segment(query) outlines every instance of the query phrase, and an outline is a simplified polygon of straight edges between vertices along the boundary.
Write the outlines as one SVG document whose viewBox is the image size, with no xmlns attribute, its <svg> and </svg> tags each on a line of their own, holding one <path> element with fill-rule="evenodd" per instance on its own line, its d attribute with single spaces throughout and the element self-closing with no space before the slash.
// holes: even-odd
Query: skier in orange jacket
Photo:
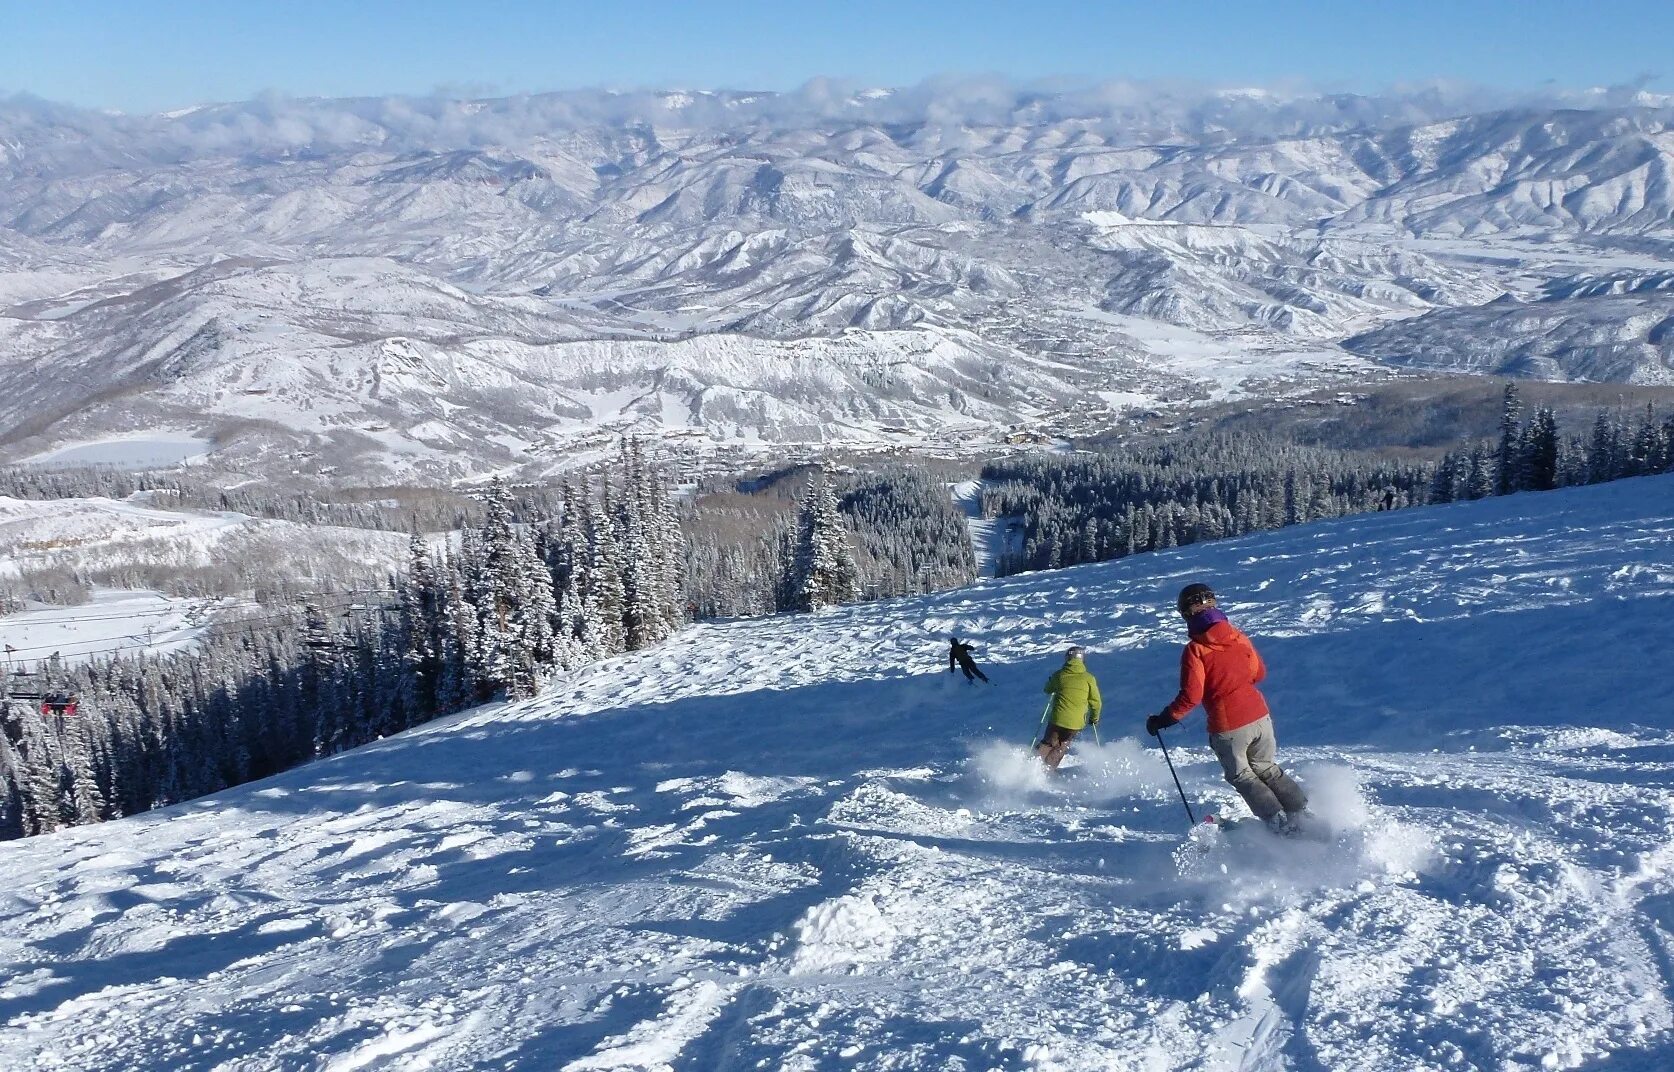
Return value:
<svg viewBox="0 0 1674 1072">
<path fill-rule="evenodd" d="M 1176 724 L 1201 703 L 1207 712 L 1210 744 L 1222 766 L 1226 780 L 1235 787 L 1255 815 L 1271 828 L 1283 831 L 1305 822 L 1308 799 L 1299 786 L 1275 761 L 1276 745 L 1272 720 L 1266 700 L 1256 686 L 1266 677 L 1266 667 L 1248 637 L 1218 609 L 1216 595 L 1207 584 L 1196 583 L 1186 586 L 1178 596 L 1177 609 L 1186 622 L 1190 639 L 1181 657 L 1181 688 L 1173 700 L 1159 713 L 1148 718 L 1145 729 L 1154 735 Z"/>
</svg>

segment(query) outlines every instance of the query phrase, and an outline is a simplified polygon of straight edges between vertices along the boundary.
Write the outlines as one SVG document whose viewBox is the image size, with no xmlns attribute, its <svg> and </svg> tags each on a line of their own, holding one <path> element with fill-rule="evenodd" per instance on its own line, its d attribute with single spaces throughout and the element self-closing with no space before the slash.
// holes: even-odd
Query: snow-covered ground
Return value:
<svg viewBox="0 0 1674 1072">
<path fill-rule="evenodd" d="M 252 521 L 247 515 L 158 510 L 133 501 L 95 497 L 45 500 L 29 500 L 0 497 L 0 576 L 14 575 L 25 568 L 55 565 L 67 554 L 74 553 L 79 559 L 104 558 L 119 560 L 128 556 L 134 548 L 149 544 L 171 544 L 206 550 L 224 538 L 227 530 Z"/>
<path fill-rule="evenodd" d="M 406 562 L 408 537 L 399 533 L 256 518 L 231 511 L 164 510 L 145 505 L 143 493 L 123 501 L 96 497 L 25 501 L 0 495 L 0 583 L 39 571 L 61 571 L 82 577 L 118 579 L 110 583 L 132 583 L 132 577 L 158 577 L 148 583 L 163 587 L 177 578 L 212 577 L 219 586 L 206 590 L 231 593 L 281 585 L 298 594 L 321 588 L 340 589 L 343 578 L 381 578 Z"/>
<path fill-rule="evenodd" d="M 954 501 L 966 515 L 966 526 L 977 564 L 978 576 L 995 577 L 997 560 L 1004 551 L 1005 530 L 1003 521 L 984 517 L 982 511 L 982 482 L 973 478 L 951 486 L 951 494 Z"/>
<path fill-rule="evenodd" d="M 172 598 L 161 593 L 97 588 L 88 603 L 72 607 L 45 606 L 0 617 L 0 641 L 17 664 L 29 664 L 57 654 L 66 662 L 78 662 L 95 655 L 110 655 L 142 649 L 157 654 L 180 650 L 192 644 L 217 610 L 225 610 L 241 605 L 233 601 Z"/>
<path fill-rule="evenodd" d="M 1674 1066 L 1674 789 L 1674 725 L 1660 617 L 1674 605 L 1674 477 L 1342 520 L 818 615 L 696 626 L 660 648 L 586 668 L 533 702 L 482 709 L 264 782 L 133 819 L 0 847 L 0 1067 L 46 1069 L 644 1069 L 1416 1070 L 1585 1068 L 1642 1072 Z M 1171 599 L 1182 582 L 1209 579 L 1266 654 L 1282 752 L 1336 830 L 1329 844 L 1190 834 L 1161 756 L 1136 730 L 1172 693 L 1180 630 Z M 1041 714 L 1041 684 L 1069 642 L 1086 644 L 1106 697 L 1103 747 L 1078 744 L 1079 766 L 1050 783 L 1018 756 Z M 1201 736 L 1201 715 L 1171 740 L 1186 791 L 1200 814 L 1231 802 Z M 971 637 L 996 685 L 972 686 L 941 670 L 947 632 Z"/>
</svg>

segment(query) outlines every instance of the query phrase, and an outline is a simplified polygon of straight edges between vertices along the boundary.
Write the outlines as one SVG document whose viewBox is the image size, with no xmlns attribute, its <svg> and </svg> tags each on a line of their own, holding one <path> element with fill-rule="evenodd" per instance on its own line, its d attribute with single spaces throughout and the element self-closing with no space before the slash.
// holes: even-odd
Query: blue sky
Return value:
<svg viewBox="0 0 1674 1072">
<path fill-rule="evenodd" d="M 815 76 L 845 77 L 876 85 L 904 85 L 938 74 L 1002 74 L 1017 79 L 1179 78 L 1225 85 L 1270 84 L 1299 80 L 1329 88 L 1366 90 L 1441 78 L 1508 88 L 1623 84 L 1647 76 L 1652 89 L 1674 89 L 1667 42 L 1674 39 L 1674 3 L 1664 2 L 1438 2 L 1152 2 L 852 2 L 608 0 L 481 0 L 477 2 L 266 0 L 58 1 L 12 5 L 0 60 L 0 89 L 90 106 L 146 111 L 251 97 L 267 90 L 298 97 L 445 93 L 495 95 L 587 86 L 790 89 Z"/>
</svg>

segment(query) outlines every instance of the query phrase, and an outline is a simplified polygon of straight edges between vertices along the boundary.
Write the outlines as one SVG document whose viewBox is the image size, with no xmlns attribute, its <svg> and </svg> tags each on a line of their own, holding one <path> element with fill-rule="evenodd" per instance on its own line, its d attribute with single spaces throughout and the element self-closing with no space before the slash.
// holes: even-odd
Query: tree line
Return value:
<svg viewBox="0 0 1674 1072">
<path fill-rule="evenodd" d="M 734 617 L 809 610 L 836 603 L 939 591 L 971 582 L 978 571 L 961 511 L 952 503 L 947 484 L 930 474 L 895 465 L 874 472 L 843 475 L 810 466 L 791 469 L 748 494 L 731 490 L 703 495 L 689 518 L 688 592 L 698 617 Z M 814 586 L 822 593 L 810 598 L 807 579 L 827 561 L 837 563 L 841 581 Z"/>
<path fill-rule="evenodd" d="M 1092 562 L 1390 506 L 1408 506 L 1428 501 L 1432 467 L 1425 463 L 1392 461 L 1379 455 L 1297 445 L 1265 434 L 1220 433 L 1081 456 L 1029 455 L 992 462 L 983 469 L 983 514 L 1019 521 L 1019 537 L 995 566 L 999 575 Z"/>
<path fill-rule="evenodd" d="M 1526 417 L 1517 385 L 1508 383 L 1503 394 L 1498 443 L 1483 442 L 1445 454 L 1435 468 L 1430 500 L 1443 503 L 1525 491 L 1541 491 L 1674 471 L 1674 416 L 1660 419 L 1651 403 L 1634 420 L 1599 409 L 1587 435 L 1561 433 L 1553 409 L 1540 405 Z"/>
<path fill-rule="evenodd" d="M 482 524 L 464 530 L 456 547 L 412 535 L 408 570 L 391 581 L 395 597 L 388 602 L 279 609 L 260 625 L 206 630 L 197 649 L 182 653 L 123 655 L 69 667 L 49 662 L 27 680 L 8 673 L 0 691 L 0 837 L 24 836 L 127 815 L 209 793 L 358 745 L 494 698 L 527 698 L 565 668 L 657 643 L 685 621 L 683 536 L 669 490 L 645 462 L 637 445 L 628 445 L 614 470 L 551 495 L 519 496 L 497 481 L 486 496 Z M 79 695 L 74 715 L 16 695 L 23 680 L 42 682 L 28 691 Z"/>
<path fill-rule="evenodd" d="M 1017 522 L 1021 544 L 1002 556 L 996 570 L 1000 575 L 1073 565 L 1355 513 L 1557 488 L 1674 471 L 1674 417 L 1659 417 L 1650 404 L 1636 420 L 1599 410 L 1588 435 L 1562 433 L 1553 409 L 1542 406 L 1525 416 L 1516 384 L 1504 388 L 1499 438 L 1448 451 L 1437 461 L 1393 460 L 1383 453 L 1304 446 L 1268 433 L 1221 432 L 1077 456 L 1031 455 L 1005 459 L 984 466 L 983 514 Z"/>
<path fill-rule="evenodd" d="M 144 492 L 146 504 L 162 509 L 225 511 L 272 520 L 397 532 L 417 527 L 422 531 L 455 530 L 481 521 L 482 505 L 473 499 L 443 489 L 412 487 L 365 488 L 351 491 L 319 485 L 278 492 L 261 481 L 237 488 L 220 488 L 178 470 L 128 471 L 109 466 L 79 466 L 47 469 L 29 466 L 0 467 L 0 496 L 29 500 L 103 497 L 120 500 Z"/>
</svg>

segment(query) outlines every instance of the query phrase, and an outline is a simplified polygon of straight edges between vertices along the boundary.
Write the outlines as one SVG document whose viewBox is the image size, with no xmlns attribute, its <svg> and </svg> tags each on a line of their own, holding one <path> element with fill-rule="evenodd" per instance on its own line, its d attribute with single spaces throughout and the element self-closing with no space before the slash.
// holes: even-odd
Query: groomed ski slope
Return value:
<svg viewBox="0 0 1674 1072">
<path fill-rule="evenodd" d="M 819 615 L 697 626 L 659 649 L 588 668 L 532 703 L 481 710 L 251 786 L 134 819 L 0 847 L 0 1067 L 11 1069 L 979 1070 L 1657 1070 L 1674 1067 L 1674 719 L 1667 623 L 1674 593 L 1674 477 L 1355 518 Z M 1209 579 L 1268 658 L 1282 753 L 1339 829 L 1330 845 L 1189 835 L 1167 769 L 1134 730 L 1172 692 L 1180 632 L 1171 597 L 1187 579 Z M 1075 771 L 1049 784 L 1014 757 L 1041 713 L 1040 685 L 1069 641 L 1084 643 L 1107 696 L 1103 750 L 1082 746 Z M 1182 776 L 1199 813 L 1229 804 L 1197 717 L 1174 737 Z M 973 688 L 943 672 L 946 632 L 970 636 L 997 685 Z"/>
</svg>

